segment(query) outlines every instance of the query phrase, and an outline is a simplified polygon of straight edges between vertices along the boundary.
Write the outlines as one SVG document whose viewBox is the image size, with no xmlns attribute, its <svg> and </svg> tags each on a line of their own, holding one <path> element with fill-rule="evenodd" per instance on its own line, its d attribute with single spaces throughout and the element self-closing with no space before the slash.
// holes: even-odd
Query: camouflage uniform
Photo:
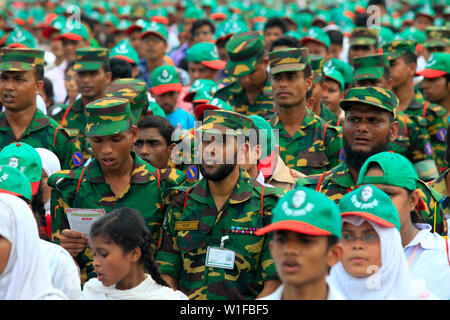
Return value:
<svg viewBox="0 0 450 320">
<path fill-rule="evenodd" d="M 226 43 L 226 49 L 230 58 L 226 66 L 226 72 L 231 76 L 236 78 L 245 76 L 253 72 L 256 64 L 258 55 L 264 51 L 264 45 L 260 35 L 256 32 L 247 32 L 235 35 Z M 250 102 L 244 90 L 237 79 L 234 79 L 223 87 L 219 84 L 220 89 L 216 92 L 214 96 L 228 103 L 233 107 L 235 112 L 246 115 L 257 114 L 267 119 L 275 110 L 273 102 L 271 83 L 267 74 L 266 79 L 263 89 L 254 99 L 253 103 Z"/>
<path fill-rule="evenodd" d="M 35 148 L 39 147 L 48 149 L 57 155 L 60 161 L 61 167 L 65 169 L 73 169 L 83 164 L 80 143 L 71 133 L 59 126 L 57 122 L 43 114 L 37 107 L 34 116 L 30 124 L 23 133 L 21 137 L 16 137 L 8 122 L 5 112 L 0 115 L 0 149 L 14 142 L 20 141 L 28 144 Z M 4 48 L 2 51 L 0 67 L 0 71 L 27 71 L 32 70 L 35 66 L 44 64 L 44 51 L 25 48 L 20 49 L 16 48 L 12 49 Z"/>
<path fill-rule="evenodd" d="M 415 166 L 420 178 L 427 181 L 437 177 L 437 168 L 433 156 L 433 149 L 430 141 L 430 137 L 426 128 L 427 121 L 419 116 L 410 116 L 402 112 L 395 111 L 394 115 L 394 119 L 398 121 L 399 127 L 398 135 L 395 141 L 389 143 L 388 151 L 393 151 L 401 154 L 408 158 Z M 385 67 L 389 67 L 389 63 L 387 54 L 375 54 L 354 58 L 354 64 L 355 68 L 354 75 L 354 79 L 355 83 L 361 80 L 368 79 L 378 79 L 383 77 Z"/>
<path fill-rule="evenodd" d="M 442 106 L 428 102 L 425 99 L 421 93 L 416 93 L 414 98 L 404 112 L 406 114 L 412 117 L 421 117 L 425 119 L 427 131 L 430 137 L 430 141 L 433 148 L 434 159 L 438 167 L 442 167 L 442 163 L 445 155 L 445 138 L 448 124 L 446 116 L 446 111 Z M 389 60 L 394 60 L 409 52 L 416 54 L 416 42 L 411 40 L 394 40 L 383 45 L 383 52 L 388 54 Z"/>
<path fill-rule="evenodd" d="M 67 217 L 64 209 L 71 208 L 88 208 L 103 209 L 108 212 L 121 207 L 130 207 L 140 211 L 152 236 L 152 247 L 156 249 L 160 232 L 160 228 L 164 218 L 164 208 L 169 189 L 182 183 L 184 176 L 180 171 L 171 169 L 157 170 L 136 155 L 135 151 L 131 151 L 134 163 L 129 186 L 118 198 L 113 192 L 110 186 L 105 180 L 98 162 L 94 157 L 87 166 L 72 171 L 66 170 L 55 173 L 48 179 L 48 185 L 52 188 L 51 201 L 52 241 L 58 244 L 61 235 L 61 231 L 69 228 Z M 128 129 L 131 123 L 131 113 L 128 101 L 120 98 L 104 98 L 88 104 L 86 108 L 88 124 L 85 133 L 87 137 L 108 135 L 123 132 Z M 92 251 L 89 247 L 75 257 L 81 271 L 81 277 L 82 283 L 95 276 L 94 269 L 92 264 L 93 258 Z"/>
<path fill-rule="evenodd" d="M 262 290 L 264 281 L 278 279 L 273 261 L 269 249 L 270 236 L 255 236 L 253 230 L 237 234 L 232 231 L 235 227 L 259 229 L 271 223 L 271 211 L 283 191 L 275 188 L 265 188 L 251 178 L 241 167 L 239 177 L 232 193 L 220 210 L 217 209 L 206 179 L 202 179 L 189 188 L 182 186 L 176 189 L 177 193 L 173 196 L 167 211 L 167 218 L 164 223 L 162 244 L 157 253 L 157 261 L 160 265 L 160 272 L 178 279 L 180 289 L 191 299 L 254 299 Z M 232 112 L 206 110 L 203 126 L 198 129 L 202 132 L 224 133 L 226 129 L 234 129 L 233 135 L 245 134 L 251 125 L 251 120 Z M 221 239 L 224 235 L 230 236 L 223 247 L 235 251 L 235 260 L 233 269 L 227 269 L 205 266 L 207 247 L 220 245 Z"/>
<path fill-rule="evenodd" d="M 445 217 L 446 215 L 446 219 L 450 219 L 450 198 L 448 197 L 447 190 L 446 176 L 447 177 L 449 170 L 450 169 L 447 169 L 442 172 L 440 176 L 432 181 L 431 180 L 428 184 L 431 189 L 437 193 L 439 193 L 442 197 L 440 204 L 442 207 L 443 213 Z"/>
</svg>

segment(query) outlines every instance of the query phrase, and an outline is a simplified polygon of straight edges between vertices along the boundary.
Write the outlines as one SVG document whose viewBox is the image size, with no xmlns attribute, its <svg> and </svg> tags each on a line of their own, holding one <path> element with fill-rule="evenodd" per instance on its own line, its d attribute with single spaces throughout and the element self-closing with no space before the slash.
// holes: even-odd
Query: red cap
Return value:
<svg viewBox="0 0 450 320">
<path fill-rule="evenodd" d="M 171 84 L 165 84 L 157 86 L 151 88 L 151 92 L 158 95 L 164 94 L 164 93 L 172 91 L 181 92 L 182 90 L 182 85 L 179 83 L 173 83 Z"/>
<path fill-rule="evenodd" d="M 317 227 L 305 222 L 296 220 L 283 220 L 271 224 L 266 226 L 255 232 L 255 235 L 260 236 L 272 231 L 279 230 L 287 230 L 299 233 L 317 236 L 326 236 L 331 235 L 331 232 Z"/>
</svg>

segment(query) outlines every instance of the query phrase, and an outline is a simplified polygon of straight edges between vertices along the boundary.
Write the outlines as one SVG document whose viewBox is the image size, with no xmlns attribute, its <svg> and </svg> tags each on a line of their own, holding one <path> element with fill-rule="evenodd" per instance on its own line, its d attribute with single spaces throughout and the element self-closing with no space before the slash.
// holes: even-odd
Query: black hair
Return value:
<svg viewBox="0 0 450 320">
<path fill-rule="evenodd" d="M 44 92 L 47 97 L 48 98 L 53 99 L 54 95 L 53 85 L 51 81 L 47 78 L 45 76 L 43 79 L 44 84 L 43 89 Z"/>
<path fill-rule="evenodd" d="M 38 81 L 43 81 L 44 79 L 44 66 L 42 65 L 36 65 L 34 68 L 35 79 Z"/>
<path fill-rule="evenodd" d="M 406 52 L 401 56 L 405 63 L 409 65 L 413 63 L 417 63 L 417 55 L 415 53 L 411 52 Z"/>
<path fill-rule="evenodd" d="M 386 1 L 384 0 L 369 0 L 368 5 L 368 6 L 372 5 L 383 6 L 381 7 L 386 7 Z"/>
<path fill-rule="evenodd" d="M 43 190 L 42 181 L 39 185 L 37 192 L 34 196 L 32 196 L 31 204 L 31 208 L 36 220 L 39 227 L 46 226 L 46 221 L 45 217 L 46 213 L 43 198 Z"/>
<path fill-rule="evenodd" d="M 286 23 L 284 19 L 278 17 L 274 17 L 274 18 L 269 19 L 266 23 L 264 27 L 264 33 L 265 33 L 267 29 L 278 27 L 281 29 L 283 34 L 285 34 L 288 30 L 287 24 Z"/>
<path fill-rule="evenodd" d="M 383 77 L 387 80 L 391 79 L 390 78 L 390 68 L 389 66 L 385 66 L 383 69 Z"/>
<path fill-rule="evenodd" d="M 339 30 L 333 30 L 335 29 L 326 31 L 330 39 L 331 44 L 343 45 L 343 33 Z"/>
<path fill-rule="evenodd" d="M 74 66 L 76 62 L 77 61 L 73 60 L 67 63 L 67 65 L 66 70 L 65 68 L 64 74 L 66 74 L 69 70 L 73 69 L 73 65 Z"/>
<path fill-rule="evenodd" d="M 355 15 L 354 19 L 354 23 L 356 27 L 366 27 L 367 25 L 368 20 L 369 16 L 367 13 L 361 13 L 357 12 Z"/>
<path fill-rule="evenodd" d="M 331 236 L 327 236 L 327 249 L 328 249 L 335 245 L 339 242 L 339 238 L 337 236 L 329 235 Z"/>
<path fill-rule="evenodd" d="M 111 58 L 109 61 L 109 67 L 112 73 L 112 81 L 122 78 L 131 78 L 132 76 L 132 65 L 128 62 L 122 59 L 118 58 Z"/>
<path fill-rule="evenodd" d="M 107 60 L 103 62 L 103 66 L 102 66 L 104 73 L 111 72 L 110 63 L 110 59 L 107 59 Z"/>
<path fill-rule="evenodd" d="M 445 138 L 446 144 L 446 146 L 445 159 L 447 163 L 450 163 L 450 138 L 448 133 L 450 129 L 450 124 L 447 128 L 447 133 Z"/>
<path fill-rule="evenodd" d="M 305 79 L 309 78 L 312 74 L 312 69 L 311 64 L 308 63 L 303 71 L 304 76 L 304 80 Z"/>
<path fill-rule="evenodd" d="M 139 129 L 152 128 L 156 128 L 163 138 L 165 139 L 168 146 L 172 143 L 172 135 L 175 128 L 169 120 L 163 117 L 156 115 L 149 115 L 151 116 L 146 116 L 136 124 Z"/>
<path fill-rule="evenodd" d="M 215 26 L 214 25 L 210 20 L 206 19 L 199 19 L 194 22 L 191 29 L 191 36 L 194 37 L 196 30 L 206 25 L 210 27 L 211 33 L 214 34 L 216 30 Z"/>
<path fill-rule="evenodd" d="M 448 73 L 444 75 L 444 77 L 446 80 L 446 87 L 450 81 L 450 73 Z"/>
<path fill-rule="evenodd" d="M 144 268 L 151 276 L 156 283 L 168 287 L 168 285 L 161 275 L 158 266 L 155 261 L 153 255 L 153 250 L 151 244 L 151 235 L 146 227 L 145 222 L 141 215 L 137 210 L 127 207 L 123 207 L 114 210 L 106 214 L 93 224 L 90 231 L 90 237 L 102 236 L 108 241 L 112 241 L 120 247 L 127 253 L 139 247 L 141 251 L 141 257 L 139 261 L 143 264 Z"/>
<path fill-rule="evenodd" d="M 286 46 L 290 48 L 299 48 L 300 46 L 300 42 L 296 38 L 289 36 L 284 36 L 280 38 L 279 38 L 272 42 L 270 49 L 270 51 L 273 51 L 274 48 L 278 46 Z"/>
</svg>

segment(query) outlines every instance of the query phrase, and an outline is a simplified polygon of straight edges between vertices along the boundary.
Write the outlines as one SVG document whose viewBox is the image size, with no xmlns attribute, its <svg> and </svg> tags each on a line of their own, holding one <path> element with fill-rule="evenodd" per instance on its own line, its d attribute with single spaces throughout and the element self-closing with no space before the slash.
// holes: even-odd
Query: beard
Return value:
<svg viewBox="0 0 450 320">
<path fill-rule="evenodd" d="M 237 164 L 233 163 L 234 164 L 223 164 L 219 166 L 216 170 L 212 172 L 207 169 L 206 169 L 204 165 L 200 165 L 200 171 L 203 177 L 207 180 L 208 180 L 216 182 L 222 181 L 226 178 L 231 174 L 235 168 Z"/>
<path fill-rule="evenodd" d="M 385 141 L 376 146 L 373 146 L 368 152 L 358 151 L 353 151 L 351 145 L 350 146 L 344 137 L 343 141 L 344 148 L 345 154 L 345 160 L 350 168 L 359 171 L 366 160 L 373 155 L 386 151 L 389 143 L 389 136 L 387 136 Z"/>
</svg>

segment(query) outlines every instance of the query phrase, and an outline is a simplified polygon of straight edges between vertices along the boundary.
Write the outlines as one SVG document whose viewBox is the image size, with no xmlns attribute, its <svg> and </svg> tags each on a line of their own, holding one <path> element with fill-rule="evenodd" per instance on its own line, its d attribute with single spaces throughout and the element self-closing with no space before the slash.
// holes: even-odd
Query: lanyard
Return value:
<svg viewBox="0 0 450 320">
<path fill-rule="evenodd" d="M 417 244 L 415 247 L 415 248 L 412 254 L 408 260 L 408 266 L 409 268 L 411 264 L 414 259 L 414 257 L 418 249 L 420 244 Z"/>
</svg>

